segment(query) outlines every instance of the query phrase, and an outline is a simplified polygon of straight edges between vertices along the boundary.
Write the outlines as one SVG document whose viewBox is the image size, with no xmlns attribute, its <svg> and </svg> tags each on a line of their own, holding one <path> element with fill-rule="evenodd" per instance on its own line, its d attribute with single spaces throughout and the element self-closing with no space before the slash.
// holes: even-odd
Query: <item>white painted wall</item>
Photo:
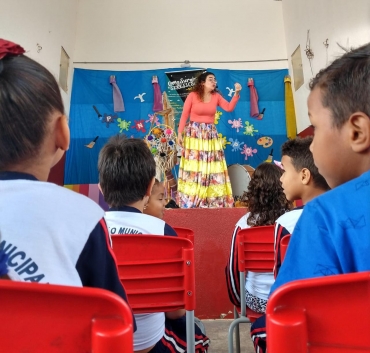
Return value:
<svg viewBox="0 0 370 353">
<path fill-rule="evenodd" d="M 74 0 L 0 0 L 0 37 L 14 42 L 21 45 L 27 51 L 27 55 L 33 59 L 39 62 L 50 70 L 58 80 L 59 76 L 59 71 L 61 48 L 62 45 L 70 57 L 69 84 L 69 92 L 66 93 L 61 90 L 67 113 L 69 112 L 70 96 L 70 90 L 72 82 L 73 63 L 78 1 Z M 37 45 L 38 43 L 42 48 L 39 53 Z"/>
<path fill-rule="evenodd" d="M 306 103 L 309 92 L 308 84 L 312 76 L 310 65 L 305 53 L 307 38 L 307 30 L 310 30 L 311 47 L 314 53 L 314 58 L 312 62 L 313 74 L 316 75 L 318 71 L 343 53 L 339 46 L 335 43 L 339 43 L 345 47 L 355 47 L 370 42 L 370 0 L 282 0 L 286 43 L 289 62 L 289 71 L 291 72 L 291 55 L 300 44 L 302 52 L 302 58 L 305 81 L 304 85 L 295 92 L 293 88 L 297 118 L 297 124 L 298 132 L 302 131 L 310 125 L 307 112 L 307 105 Z M 329 46 L 327 52 L 323 42 L 328 38 Z"/>
<path fill-rule="evenodd" d="M 282 2 L 269 0 L 156 0 L 80 0 L 76 39 L 75 62 L 146 62 L 142 64 L 75 64 L 76 67 L 119 70 L 140 70 L 179 67 L 184 60 L 189 60 L 192 66 L 237 69 L 264 69 L 287 68 L 287 59 L 282 12 Z M 283 58 L 283 61 L 275 61 L 248 63 L 235 63 L 235 61 L 245 61 L 274 60 Z"/>
</svg>

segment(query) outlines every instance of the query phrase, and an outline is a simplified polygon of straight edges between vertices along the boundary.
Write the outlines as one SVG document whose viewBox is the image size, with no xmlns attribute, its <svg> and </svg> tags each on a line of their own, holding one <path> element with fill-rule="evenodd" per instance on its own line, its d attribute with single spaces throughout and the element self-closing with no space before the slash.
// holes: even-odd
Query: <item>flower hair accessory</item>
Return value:
<svg viewBox="0 0 370 353">
<path fill-rule="evenodd" d="M 8 55 L 12 55 L 14 56 L 23 54 L 25 51 L 21 46 L 10 41 L 5 40 L 0 38 L 0 60 L 7 56 Z"/>
</svg>

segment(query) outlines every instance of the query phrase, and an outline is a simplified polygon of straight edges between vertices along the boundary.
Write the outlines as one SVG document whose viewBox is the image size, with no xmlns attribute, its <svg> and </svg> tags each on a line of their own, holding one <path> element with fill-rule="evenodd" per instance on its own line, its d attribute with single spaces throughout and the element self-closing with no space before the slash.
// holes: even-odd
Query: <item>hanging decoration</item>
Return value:
<svg viewBox="0 0 370 353">
<path fill-rule="evenodd" d="M 163 180 L 166 172 L 171 170 L 174 166 L 176 162 L 176 154 L 177 156 L 176 143 L 177 137 L 175 132 L 173 128 L 165 124 L 161 124 L 152 128 L 149 132 L 144 138 L 149 147 L 151 152 L 153 155 L 156 162 L 157 170 L 158 168 L 160 174 L 159 179 Z"/>
<path fill-rule="evenodd" d="M 247 121 L 245 121 L 245 132 L 244 130 L 243 134 L 251 136 L 254 136 L 254 133 L 259 131 L 255 129 L 253 124 L 251 124 Z"/>
<path fill-rule="evenodd" d="M 297 134 L 297 130 L 296 119 L 294 103 L 292 90 L 291 85 L 291 78 L 288 74 L 284 79 L 285 91 L 285 104 L 286 124 L 287 136 L 290 140 L 295 138 Z"/>
<path fill-rule="evenodd" d="M 312 49 L 310 45 L 310 38 L 309 34 L 310 30 L 308 30 L 307 33 L 306 49 L 305 50 L 306 55 L 309 61 L 312 75 L 313 76 L 312 59 L 314 58 L 314 54 Z"/>
<path fill-rule="evenodd" d="M 261 136 L 263 137 L 258 138 L 257 143 L 259 145 L 263 147 L 263 148 L 267 148 L 272 146 L 273 142 L 273 139 L 271 137 L 265 136 Z"/>
<path fill-rule="evenodd" d="M 124 130 L 128 131 L 131 124 L 131 121 L 121 120 L 123 119 L 119 118 L 117 120 L 117 124 L 120 130 L 120 133 L 124 132 L 122 131 Z"/>
<path fill-rule="evenodd" d="M 328 38 L 323 42 L 324 47 L 325 45 L 326 51 L 326 67 L 328 64 L 328 49 L 329 45 Z"/>
<path fill-rule="evenodd" d="M 89 144 L 85 145 L 85 147 L 90 148 L 90 149 L 94 147 L 95 144 L 99 137 L 100 136 L 96 136 Z"/>
<path fill-rule="evenodd" d="M 113 89 L 113 98 L 114 112 L 124 112 L 125 110 L 123 99 L 121 92 L 116 82 L 116 77 L 115 75 L 111 75 L 110 78 L 110 84 L 112 85 Z"/>
<path fill-rule="evenodd" d="M 154 93 L 153 111 L 155 112 L 163 110 L 162 94 L 160 88 L 158 81 L 158 76 L 153 76 L 152 78 L 152 82 Z"/>
<path fill-rule="evenodd" d="M 253 155 L 257 153 L 257 149 L 250 147 L 248 147 L 245 143 L 242 149 L 241 154 L 244 154 L 244 160 L 248 160 L 248 157 L 253 157 Z"/>
<path fill-rule="evenodd" d="M 248 78 L 248 86 L 250 90 L 250 116 L 256 118 L 258 118 L 259 113 L 258 102 L 258 96 L 257 91 L 254 85 L 254 79 L 252 78 Z"/>
</svg>

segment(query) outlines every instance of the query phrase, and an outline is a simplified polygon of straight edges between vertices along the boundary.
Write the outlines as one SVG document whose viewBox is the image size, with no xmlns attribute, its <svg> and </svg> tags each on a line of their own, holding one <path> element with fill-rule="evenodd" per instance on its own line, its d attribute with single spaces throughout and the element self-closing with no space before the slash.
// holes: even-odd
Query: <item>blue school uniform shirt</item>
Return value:
<svg viewBox="0 0 370 353">
<path fill-rule="evenodd" d="M 360 176 L 317 197 L 306 205 L 300 218 L 297 223 L 290 241 L 286 256 L 272 289 L 271 293 L 283 284 L 294 280 L 365 271 L 370 271 L 370 170 Z"/>
</svg>

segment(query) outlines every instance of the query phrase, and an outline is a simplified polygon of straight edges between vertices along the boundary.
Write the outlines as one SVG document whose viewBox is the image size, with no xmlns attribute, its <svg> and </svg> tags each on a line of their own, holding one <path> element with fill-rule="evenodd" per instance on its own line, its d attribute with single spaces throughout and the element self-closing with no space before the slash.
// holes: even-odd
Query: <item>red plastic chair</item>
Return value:
<svg viewBox="0 0 370 353">
<path fill-rule="evenodd" d="M 235 326 L 236 328 L 236 351 L 240 353 L 240 341 L 239 324 L 253 322 L 262 315 L 246 307 L 245 294 L 245 279 L 247 271 L 258 272 L 273 272 L 274 262 L 274 225 L 265 226 L 253 227 L 239 230 L 237 235 L 238 253 L 239 263 L 238 261 L 238 266 L 240 281 L 240 299 L 241 303 L 240 308 L 234 308 L 234 319 L 230 326 L 228 337 L 229 353 L 233 351 L 233 334 Z M 239 317 L 238 311 L 240 311 L 240 315 Z"/>
<path fill-rule="evenodd" d="M 186 311 L 187 346 L 187 352 L 195 352 L 194 312 L 195 306 L 194 252 L 193 245 L 189 240 L 177 237 L 169 236 L 143 235 L 117 235 L 112 237 L 113 247 L 117 262 L 120 279 L 125 288 L 131 308 L 136 314 L 144 313 L 173 311 L 184 307 Z"/>
<path fill-rule="evenodd" d="M 275 353 L 292 351 L 299 353 L 365 352 L 370 352 L 370 318 L 368 314 L 370 310 L 370 272 L 357 273 L 322 277 L 318 278 L 291 282 L 277 289 L 269 299 L 266 312 L 267 339 L 268 351 Z M 342 318 L 352 318 L 345 323 Z"/>
<path fill-rule="evenodd" d="M 280 252 L 281 264 L 283 263 L 286 253 L 291 236 L 292 235 L 287 235 L 283 237 L 280 242 Z"/>
<path fill-rule="evenodd" d="M 193 230 L 189 228 L 177 227 L 173 227 L 173 228 L 176 232 L 178 236 L 178 237 L 187 239 L 190 240 L 194 245 L 194 232 Z"/>
<path fill-rule="evenodd" d="M 18 352 L 37 353 L 41 352 L 56 353 L 70 353 L 93 352 L 106 353 L 117 352 L 122 353 L 133 352 L 133 335 L 132 314 L 127 304 L 115 294 L 105 290 L 93 288 L 84 288 L 0 280 L 0 317 L 1 327 L 0 332 L 1 352 Z"/>
</svg>

